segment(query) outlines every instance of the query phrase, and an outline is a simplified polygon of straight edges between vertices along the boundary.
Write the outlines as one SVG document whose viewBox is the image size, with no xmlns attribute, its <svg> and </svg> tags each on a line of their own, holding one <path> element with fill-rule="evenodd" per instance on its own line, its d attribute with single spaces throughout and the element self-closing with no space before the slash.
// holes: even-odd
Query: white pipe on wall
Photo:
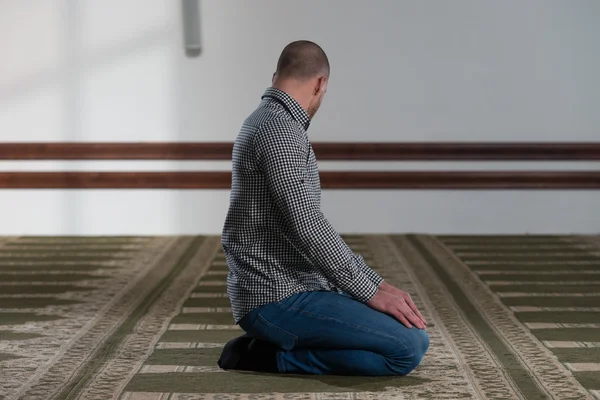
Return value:
<svg viewBox="0 0 600 400">
<path fill-rule="evenodd" d="M 201 46 L 200 23 L 200 7 L 199 0 L 182 0 L 183 37 L 185 53 L 189 57 L 198 57 L 201 53 L 202 49 Z"/>
</svg>

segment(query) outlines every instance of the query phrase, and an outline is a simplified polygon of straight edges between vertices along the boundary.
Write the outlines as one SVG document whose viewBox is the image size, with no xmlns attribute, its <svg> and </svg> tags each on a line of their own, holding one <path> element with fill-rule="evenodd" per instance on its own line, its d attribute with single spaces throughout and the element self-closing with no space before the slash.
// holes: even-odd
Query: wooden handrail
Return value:
<svg viewBox="0 0 600 400">
<path fill-rule="evenodd" d="M 382 171 L 325 171 L 320 174 L 322 189 L 458 189 L 462 190 L 547 189 L 580 189 L 595 190 L 600 189 L 600 171 L 404 171 L 400 172 Z M 231 189 L 231 172 L 0 172 L 0 189 Z"/>
<path fill-rule="evenodd" d="M 357 161 L 516 161 L 600 161 L 600 142 L 580 143 L 478 143 L 471 142 L 439 143 L 384 143 L 316 142 L 312 144 L 318 160 Z M 0 143 L 0 160 L 231 160 L 233 143 L 229 142 L 211 142 L 194 143 L 190 142 L 118 143 L 68 143 Z"/>
</svg>

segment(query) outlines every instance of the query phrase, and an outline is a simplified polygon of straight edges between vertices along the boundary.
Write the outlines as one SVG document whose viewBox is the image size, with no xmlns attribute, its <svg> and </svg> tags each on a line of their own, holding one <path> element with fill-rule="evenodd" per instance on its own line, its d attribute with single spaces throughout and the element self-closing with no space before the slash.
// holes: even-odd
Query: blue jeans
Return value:
<svg viewBox="0 0 600 400">
<path fill-rule="evenodd" d="M 280 348 L 276 355 L 279 372 L 303 374 L 364 375 L 376 376 L 393 375 L 407 375 L 420 363 L 429 345 L 429 338 L 425 331 L 414 328 L 407 328 L 391 316 L 372 309 L 365 304 L 347 295 L 330 292 L 307 292 L 297 294 L 276 303 L 271 303 L 253 310 L 239 322 L 240 326 L 250 336 L 273 343 Z"/>
</svg>

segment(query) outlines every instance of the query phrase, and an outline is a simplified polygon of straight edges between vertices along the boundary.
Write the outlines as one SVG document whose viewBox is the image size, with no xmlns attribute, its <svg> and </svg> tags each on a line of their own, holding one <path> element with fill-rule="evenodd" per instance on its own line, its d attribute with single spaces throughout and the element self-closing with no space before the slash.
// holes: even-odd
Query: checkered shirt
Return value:
<svg viewBox="0 0 600 400">
<path fill-rule="evenodd" d="M 230 271 L 227 280 L 227 289 L 236 325 L 249 311 L 266 304 L 279 301 L 296 293 L 312 291 L 328 291 L 345 292 L 363 302 L 370 301 L 383 279 L 367 266 L 363 258 L 351 250 L 325 217 L 320 209 L 321 191 L 317 162 L 306 132 L 310 123 L 309 115 L 290 95 L 276 88 L 268 88 L 262 97 L 260 105 L 245 121 L 235 142 L 232 157 L 232 183 L 229 208 L 222 232 L 222 245 Z"/>
</svg>

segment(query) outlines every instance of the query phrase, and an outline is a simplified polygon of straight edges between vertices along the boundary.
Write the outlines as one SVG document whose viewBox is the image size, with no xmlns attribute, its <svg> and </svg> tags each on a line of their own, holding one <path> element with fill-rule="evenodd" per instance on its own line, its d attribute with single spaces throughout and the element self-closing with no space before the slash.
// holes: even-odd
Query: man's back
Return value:
<svg viewBox="0 0 600 400">
<path fill-rule="evenodd" d="M 228 278 L 228 291 L 236 322 L 253 308 L 278 300 L 295 293 L 319 290 L 333 290 L 334 288 L 297 246 L 298 241 L 285 216 L 277 205 L 269 188 L 268 178 L 263 174 L 255 141 L 259 135 L 260 142 L 265 145 L 275 141 L 297 148 L 305 162 L 298 172 L 300 179 L 296 184 L 305 186 L 316 205 L 320 207 L 320 185 L 316 159 L 306 133 L 309 123 L 309 116 L 289 95 L 277 89 L 268 88 L 259 107 L 246 119 L 235 142 L 232 160 L 232 185 L 229 208 L 222 235 L 222 243 L 231 271 Z M 287 164 L 286 154 L 280 154 L 280 168 L 295 170 L 297 166 Z M 278 151 L 275 146 L 265 151 Z"/>
</svg>

